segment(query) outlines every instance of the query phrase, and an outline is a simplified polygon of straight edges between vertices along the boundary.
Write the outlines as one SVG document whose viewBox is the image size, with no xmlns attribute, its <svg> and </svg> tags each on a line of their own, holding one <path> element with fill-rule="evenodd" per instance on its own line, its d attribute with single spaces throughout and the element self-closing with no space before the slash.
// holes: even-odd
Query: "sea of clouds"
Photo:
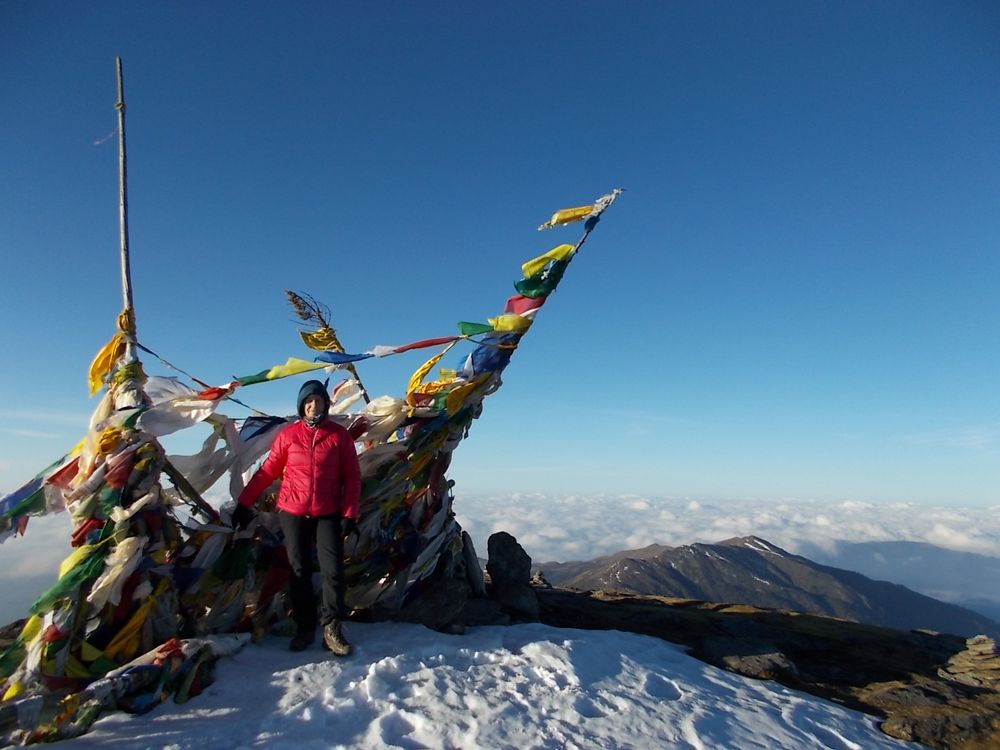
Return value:
<svg viewBox="0 0 1000 750">
<path fill-rule="evenodd" d="M 587 560 L 624 550 L 641 548 L 653 544 L 676 546 L 698 542 L 711 543 L 755 534 L 789 551 L 807 556 L 816 549 L 832 553 L 841 542 L 916 541 L 948 549 L 1000 557 L 1000 507 L 938 507 L 907 503 L 883 503 L 846 501 L 736 499 L 716 500 L 631 495 L 515 494 L 498 495 L 460 495 L 453 504 L 459 523 L 470 533 L 479 556 L 486 557 L 486 541 L 493 532 L 506 531 L 515 537 L 535 562 Z"/>
</svg>

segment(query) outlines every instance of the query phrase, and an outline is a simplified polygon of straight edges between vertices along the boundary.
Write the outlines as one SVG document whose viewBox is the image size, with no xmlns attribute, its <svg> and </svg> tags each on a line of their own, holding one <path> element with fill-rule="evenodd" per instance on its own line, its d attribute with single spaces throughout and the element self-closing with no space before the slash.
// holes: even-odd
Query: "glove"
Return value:
<svg viewBox="0 0 1000 750">
<path fill-rule="evenodd" d="M 254 511 L 251 507 L 243 505 L 237 505 L 231 516 L 231 520 L 233 528 L 239 530 L 243 530 L 252 522 L 256 515 Z"/>
<path fill-rule="evenodd" d="M 342 532 L 345 537 L 356 531 L 357 527 L 357 520 L 354 518 L 343 517 L 341 522 Z"/>
</svg>

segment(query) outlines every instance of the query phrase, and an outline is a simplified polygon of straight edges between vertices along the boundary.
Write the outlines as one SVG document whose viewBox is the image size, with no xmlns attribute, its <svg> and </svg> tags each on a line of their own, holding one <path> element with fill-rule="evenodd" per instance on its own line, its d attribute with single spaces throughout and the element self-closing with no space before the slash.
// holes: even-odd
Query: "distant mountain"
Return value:
<svg viewBox="0 0 1000 750">
<path fill-rule="evenodd" d="M 816 562 L 858 572 L 873 579 L 892 581 L 936 599 L 967 608 L 996 620 L 1000 620 L 1000 558 L 946 549 L 925 543 L 905 541 L 843 543 L 832 553 L 818 549 L 809 551 L 807 555 Z"/>
<path fill-rule="evenodd" d="M 790 553 L 756 536 L 729 539 L 715 544 L 696 544 L 674 548 L 656 545 L 599 558 L 589 562 L 545 563 L 533 566 L 551 584 L 565 588 L 618 591 L 636 594 L 687 598 L 702 601 L 749 604 L 754 606 L 826 615 L 903 630 L 924 629 L 964 636 L 983 634 L 1000 638 L 1000 623 L 962 607 L 946 603 L 893 583 L 873 580 L 855 572 L 823 565 Z"/>
</svg>

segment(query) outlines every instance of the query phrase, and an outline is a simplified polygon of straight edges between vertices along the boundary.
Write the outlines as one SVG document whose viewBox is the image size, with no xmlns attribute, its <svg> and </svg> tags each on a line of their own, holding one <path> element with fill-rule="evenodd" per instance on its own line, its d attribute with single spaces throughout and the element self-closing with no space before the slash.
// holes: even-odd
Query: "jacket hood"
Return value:
<svg viewBox="0 0 1000 750">
<path fill-rule="evenodd" d="M 297 413 L 300 418 L 304 418 L 304 404 L 307 398 L 313 395 L 320 395 L 324 400 L 326 407 L 324 414 L 329 411 L 330 403 L 330 398 L 323 383 L 317 380 L 310 380 L 303 384 L 299 391 L 297 402 Z"/>
</svg>

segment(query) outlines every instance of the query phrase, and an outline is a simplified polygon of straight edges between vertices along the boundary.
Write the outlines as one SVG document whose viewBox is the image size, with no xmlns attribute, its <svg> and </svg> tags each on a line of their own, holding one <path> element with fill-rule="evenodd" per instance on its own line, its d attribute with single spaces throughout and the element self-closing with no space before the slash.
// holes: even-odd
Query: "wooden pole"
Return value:
<svg viewBox="0 0 1000 750">
<path fill-rule="evenodd" d="M 135 335 L 134 310 L 130 267 L 128 221 L 127 182 L 127 170 L 124 91 L 122 62 L 120 57 L 116 57 L 117 83 L 118 98 L 115 107 L 118 114 L 119 172 L 119 205 L 121 273 L 124 312 L 130 320 L 124 332 L 129 345 L 135 345 Z"/>
</svg>

